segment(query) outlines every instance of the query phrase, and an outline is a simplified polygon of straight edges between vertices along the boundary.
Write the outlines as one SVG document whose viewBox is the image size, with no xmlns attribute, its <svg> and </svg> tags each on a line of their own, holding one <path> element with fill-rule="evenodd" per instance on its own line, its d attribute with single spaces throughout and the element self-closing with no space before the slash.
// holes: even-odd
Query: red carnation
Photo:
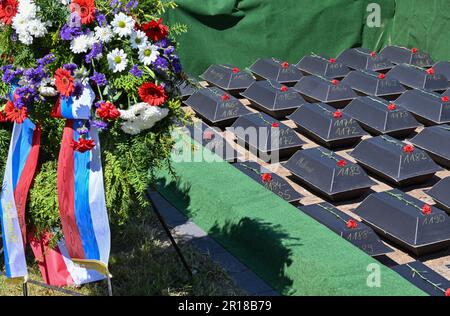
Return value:
<svg viewBox="0 0 450 316">
<path fill-rule="evenodd" d="M 6 117 L 9 121 L 19 124 L 23 123 L 28 116 L 27 108 L 24 106 L 20 108 L 16 108 L 12 102 L 8 101 L 5 107 L 5 111 Z"/>
<path fill-rule="evenodd" d="M 14 18 L 18 11 L 18 1 L 16 0 L 2 0 L 0 6 L 0 20 L 7 25 L 13 24 L 12 23 L 12 19 Z"/>
<path fill-rule="evenodd" d="M 377 52 L 373 51 L 370 53 L 371 58 L 372 57 L 376 57 L 377 56 Z"/>
<path fill-rule="evenodd" d="M 387 108 L 388 108 L 388 110 L 392 111 L 396 110 L 396 105 L 394 103 L 390 103 Z"/>
<path fill-rule="evenodd" d="M 83 24 L 88 24 L 92 23 L 95 19 L 95 14 L 96 10 L 95 5 L 95 1 L 93 0 L 72 0 L 70 7 L 71 11 L 72 12 L 76 12 L 81 18 L 82 25 Z"/>
<path fill-rule="evenodd" d="M 96 111 L 97 116 L 104 120 L 115 120 L 120 117 L 120 113 L 114 104 L 109 102 L 102 102 L 100 106 Z"/>
<path fill-rule="evenodd" d="M 449 97 L 447 96 L 443 96 L 442 99 L 443 102 L 449 102 Z"/>
<path fill-rule="evenodd" d="M 268 173 L 266 173 L 262 174 L 262 178 L 261 176 L 263 182 L 267 183 L 271 181 L 272 180 L 272 176 Z"/>
<path fill-rule="evenodd" d="M 226 101 L 230 100 L 230 95 L 229 95 L 225 93 L 226 94 L 222 95 L 221 100 L 225 102 Z"/>
<path fill-rule="evenodd" d="M 358 226 L 357 222 L 355 220 L 351 219 L 346 223 L 347 228 L 352 229 L 356 229 Z"/>
<path fill-rule="evenodd" d="M 68 97 L 73 93 L 74 89 L 74 79 L 71 74 L 71 72 L 65 69 L 61 68 L 60 68 L 56 70 L 55 75 L 55 85 L 57 89 L 60 94 L 66 97 Z"/>
<path fill-rule="evenodd" d="M 416 48 L 412 48 L 411 51 L 414 55 L 415 54 L 418 52 L 418 49 Z"/>
<path fill-rule="evenodd" d="M 141 28 L 152 41 L 159 41 L 165 38 L 168 34 L 169 29 L 166 25 L 162 24 L 162 18 L 161 18 L 157 21 L 153 20 L 149 22 L 142 24 Z"/>
<path fill-rule="evenodd" d="M 138 91 L 139 95 L 143 102 L 145 102 L 153 106 L 159 106 L 165 103 L 167 99 L 167 95 L 165 93 L 164 87 L 160 85 L 158 86 L 153 83 L 149 82 L 145 82 L 147 83 L 142 84 Z"/>
<path fill-rule="evenodd" d="M 72 148 L 76 151 L 81 152 L 79 153 L 84 153 L 91 150 L 95 147 L 95 143 L 93 139 L 88 140 L 82 137 L 77 141 L 73 141 L 72 139 Z"/>
<path fill-rule="evenodd" d="M 341 161 L 340 159 L 337 163 L 337 166 L 340 167 L 345 167 L 347 163 L 343 158 Z"/>
<path fill-rule="evenodd" d="M 408 144 L 403 147 L 403 151 L 406 153 L 412 153 L 414 151 L 414 147 L 412 145 Z"/>
<path fill-rule="evenodd" d="M 211 140 L 213 139 L 215 135 L 214 132 L 210 131 L 205 131 L 203 134 L 203 139 L 206 140 Z"/>
<path fill-rule="evenodd" d="M 336 59 L 334 58 L 330 58 L 329 61 L 329 63 L 333 64 L 336 63 Z"/>
<path fill-rule="evenodd" d="M 283 92 L 287 92 L 288 91 L 288 87 L 287 87 L 283 85 L 284 86 L 281 86 L 280 90 Z"/>
<path fill-rule="evenodd" d="M 432 213 L 432 209 L 430 205 L 426 204 L 424 204 L 424 206 L 422 208 L 422 213 L 425 215 L 430 215 Z"/>
<path fill-rule="evenodd" d="M 337 85 L 339 85 L 340 81 L 336 79 L 333 79 L 331 82 L 332 84 L 336 86 Z"/>
<path fill-rule="evenodd" d="M 450 288 L 448 288 L 445 292 L 445 296 L 448 297 L 450 297 Z"/>
<path fill-rule="evenodd" d="M 333 117 L 337 119 L 341 118 L 343 115 L 342 111 L 338 110 L 333 113 Z"/>
<path fill-rule="evenodd" d="M 378 77 L 380 79 L 385 79 L 385 74 L 379 74 Z"/>
<path fill-rule="evenodd" d="M 278 122 L 274 122 L 274 124 L 273 122 L 271 126 L 274 128 L 279 128 L 279 123 Z"/>
<path fill-rule="evenodd" d="M 240 69 L 236 67 L 232 69 L 233 73 L 239 73 L 240 71 Z"/>
<path fill-rule="evenodd" d="M 288 69 L 289 67 L 289 63 L 287 62 L 283 62 L 282 61 L 281 66 L 283 69 Z"/>
<path fill-rule="evenodd" d="M 434 75 L 435 74 L 435 70 L 432 68 L 430 68 L 425 71 L 430 75 Z"/>
</svg>

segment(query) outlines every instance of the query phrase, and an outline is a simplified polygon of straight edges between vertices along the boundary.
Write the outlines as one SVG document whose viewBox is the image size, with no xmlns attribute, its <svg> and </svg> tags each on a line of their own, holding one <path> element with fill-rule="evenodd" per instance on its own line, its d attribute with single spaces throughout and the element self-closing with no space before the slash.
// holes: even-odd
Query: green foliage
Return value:
<svg viewBox="0 0 450 316">
<path fill-rule="evenodd" d="M 4 129 L 0 129 L 0 157 L 3 159 L 0 159 L 0 183 L 4 182 L 3 181 L 4 169 L 6 164 L 6 160 L 8 153 L 11 135 L 11 134 L 8 130 Z"/>
</svg>

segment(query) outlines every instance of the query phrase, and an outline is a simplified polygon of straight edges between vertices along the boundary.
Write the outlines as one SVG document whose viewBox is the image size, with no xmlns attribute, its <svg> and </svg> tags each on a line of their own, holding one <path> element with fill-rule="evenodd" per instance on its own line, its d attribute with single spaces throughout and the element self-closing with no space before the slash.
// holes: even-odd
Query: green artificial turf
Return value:
<svg viewBox="0 0 450 316">
<path fill-rule="evenodd" d="M 213 154 L 196 143 L 192 147 L 190 138 L 182 136 L 178 143 L 180 147 L 173 155 L 176 178 L 166 172 L 159 172 L 158 191 L 168 199 L 172 204 L 191 218 L 198 225 L 281 294 L 292 295 L 424 295 L 424 293 L 390 269 L 379 263 L 381 287 L 371 287 L 366 284 L 370 274 L 367 270 L 370 265 L 378 262 L 360 250 L 257 183 L 224 161 L 213 162 L 189 161 L 179 161 L 181 146 L 185 155 L 190 153 L 193 147 L 195 155 L 203 153 L 204 160 L 208 161 L 219 160 Z"/>
</svg>

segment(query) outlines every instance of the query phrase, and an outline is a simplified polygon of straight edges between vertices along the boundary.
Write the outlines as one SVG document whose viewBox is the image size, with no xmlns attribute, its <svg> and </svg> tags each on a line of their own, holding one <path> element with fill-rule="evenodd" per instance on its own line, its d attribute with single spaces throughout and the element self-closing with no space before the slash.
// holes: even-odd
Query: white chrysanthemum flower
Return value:
<svg viewBox="0 0 450 316">
<path fill-rule="evenodd" d="M 141 48 L 141 47 L 149 45 L 148 44 L 148 39 L 146 35 L 143 31 L 138 30 L 131 33 L 130 40 L 132 48 L 137 49 Z"/>
<path fill-rule="evenodd" d="M 43 85 L 42 84 L 39 88 L 39 94 L 45 97 L 49 97 L 56 96 L 58 93 L 56 89 L 52 87 Z"/>
<path fill-rule="evenodd" d="M 29 22 L 27 28 L 28 32 L 33 36 L 38 38 L 41 37 L 45 36 L 47 32 L 47 30 L 44 25 L 40 20 L 34 19 L 30 21 Z"/>
<path fill-rule="evenodd" d="M 143 130 L 151 129 L 155 124 L 165 118 L 169 114 L 169 110 L 166 108 L 151 106 L 146 103 L 139 103 L 134 105 L 127 110 L 119 110 L 121 117 L 125 122 L 120 126 L 125 133 L 133 135 L 139 134 Z"/>
<path fill-rule="evenodd" d="M 95 28 L 95 35 L 97 39 L 98 40 L 103 43 L 108 43 L 112 40 L 113 36 L 113 33 L 110 27 L 108 26 L 102 27 L 98 26 L 96 27 Z"/>
<path fill-rule="evenodd" d="M 18 33 L 18 38 L 20 42 L 26 45 L 31 45 L 33 42 L 33 37 L 27 32 L 20 32 L 22 33 Z"/>
<path fill-rule="evenodd" d="M 87 34 L 87 45 L 90 50 L 93 46 L 95 42 L 96 44 L 98 41 L 94 32 L 89 32 L 91 33 Z"/>
<path fill-rule="evenodd" d="M 19 14 L 18 14 L 13 18 L 12 22 L 12 26 L 16 32 L 17 33 L 19 34 L 20 33 L 26 32 L 28 20 L 27 18 Z"/>
<path fill-rule="evenodd" d="M 114 18 L 111 24 L 113 28 L 114 33 L 118 34 L 121 37 L 130 36 L 134 28 L 135 24 L 135 22 L 132 17 L 129 16 L 121 12 L 114 16 Z"/>
<path fill-rule="evenodd" d="M 121 49 L 117 49 L 117 48 L 110 52 L 107 56 L 108 63 L 109 65 L 109 69 L 115 73 L 124 71 L 126 68 L 128 63 L 127 54 Z"/>
<path fill-rule="evenodd" d="M 20 2 L 19 0 L 18 10 L 18 14 L 22 16 L 27 19 L 34 19 L 38 10 L 38 9 L 34 2 L 29 0 L 21 0 Z"/>
<path fill-rule="evenodd" d="M 72 40 L 71 43 L 70 47 L 73 53 L 78 54 L 87 52 L 89 48 L 89 40 L 87 35 L 80 35 Z"/>
<path fill-rule="evenodd" d="M 158 47 L 154 45 L 148 45 L 141 47 L 139 50 L 139 59 L 143 64 L 147 66 L 154 62 L 160 54 L 158 51 Z"/>
<path fill-rule="evenodd" d="M 135 135 L 139 134 L 141 131 L 140 129 L 131 122 L 124 122 L 123 124 L 122 122 L 121 128 L 126 134 Z"/>
</svg>

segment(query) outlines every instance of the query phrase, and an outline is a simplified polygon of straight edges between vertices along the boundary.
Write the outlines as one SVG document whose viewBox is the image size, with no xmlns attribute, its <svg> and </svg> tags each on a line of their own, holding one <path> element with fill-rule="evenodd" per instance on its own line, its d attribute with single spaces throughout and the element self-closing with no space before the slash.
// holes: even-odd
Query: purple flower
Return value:
<svg viewBox="0 0 450 316">
<path fill-rule="evenodd" d="M 84 89 L 84 87 L 82 83 L 80 82 L 76 82 L 74 88 L 74 90 L 72 94 L 75 99 L 79 99 L 83 93 Z"/>
<path fill-rule="evenodd" d="M 78 66 L 77 65 L 73 63 L 68 63 L 70 64 L 64 64 L 63 67 L 64 68 L 69 71 L 72 72 L 76 71 L 78 68 Z"/>
<path fill-rule="evenodd" d="M 96 83 L 98 87 L 104 86 L 108 83 L 106 77 L 103 73 L 99 73 L 95 71 L 94 72 L 93 76 L 90 77 L 90 79 Z"/>
<path fill-rule="evenodd" d="M 85 126 L 83 126 L 78 128 L 75 130 L 79 133 L 77 134 L 83 135 L 87 135 L 89 133 L 89 129 Z"/>
<path fill-rule="evenodd" d="M 179 57 L 175 55 L 172 60 L 172 65 L 174 73 L 178 74 L 179 73 L 183 70 L 182 69 L 181 63 Z"/>
<path fill-rule="evenodd" d="M 100 100 L 98 101 L 93 105 L 97 108 L 100 108 L 103 103 L 105 103 L 105 101 L 104 100 Z"/>
<path fill-rule="evenodd" d="M 85 61 L 87 64 L 91 63 L 92 59 L 97 59 L 100 57 L 101 57 L 103 51 L 103 47 L 101 43 L 94 43 L 92 48 L 90 52 L 85 56 Z"/>
<path fill-rule="evenodd" d="M 130 70 L 130 72 L 133 76 L 138 77 L 142 77 L 143 73 L 139 68 L 137 65 L 133 65 L 133 66 Z"/>
<path fill-rule="evenodd" d="M 20 87 L 16 89 L 15 93 L 17 96 L 16 100 L 14 102 L 14 106 L 17 108 L 21 108 L 30 104 L 34 101 L 38 101 L 39 99 L 39 95 L 36 89 L 30 86 L 23 86 L 25 87 Z"/>
<path fill-rule="evenodd" d="M 40 85 L 40 84 L 43 79 L 47 77 L 47 75 L 45 71 L 43 66 L 37 66 L 39 67 L 26 69 L 23 74 L 25 80 L 30 84 L 36 86 Z"/>
<path fill-rule="evenodd" d="M 96 16 L 96 19 L 99 25 L 102 26 L 106 26 L 107 23 L 106 18 L 104 14 L 100 14 Z"/>
<path fill-rule="evenodd" d="M 78 36 L 83 34 L 83 32 L 81 28 L 79 27 L 70 27 L 70 26 L 66 24 L 61 28 L 60 32 L 60 36 L 62 40 L 67 40 L 65 41 L 71 40 Z"/>
<path fill-rule="evenodd" d="M 11 84 L 15 78 L 15 71 L 12 70 L 13 66 L 11 65 L 7 65 L 2 67 L 1 68 L 2 73 L 3 71 L 2 81 L 8 84 Z"/>
<path fill-rule="evenodd" d="M 164 55 L 169 56 L 173 54 L 175 50 L 175 47 L 174 46 L 170 46 L 164 49 Z"/>
<path fill-rule="evenodd" d="M 50 53 L 44 56 L 44 57 L 37 60 L 37 64 L 40 66 L 46 66 L 55 61 L 56 59 L 56 57 L 52 54 Z"/>
<path fill-rule="evenodd" d="M 157 72 L 162 73 L 166 72 L 168 70 L 169 66 L 169 62 L 164 58 L 160 56 L 159 55 L 154 63 L 155 68 Z"/>
<path fill-rule="evenodd" d="M 69 18 L 69 22 L 67 23 L 69 27 L 76 28 L 81 28 L 82 24 L 81 22 L 81 18 L 79 14 L 75 12 L 72 12 Z"/>
<path fill-rule="evenodd" d="M 94 127 L 100 130 L 104 130 L 107 129 L 108 125 L 106 122 L 98 120 L 91 120 L 90 122 L 90 126 L 93 127 Z"/>
</svg>

